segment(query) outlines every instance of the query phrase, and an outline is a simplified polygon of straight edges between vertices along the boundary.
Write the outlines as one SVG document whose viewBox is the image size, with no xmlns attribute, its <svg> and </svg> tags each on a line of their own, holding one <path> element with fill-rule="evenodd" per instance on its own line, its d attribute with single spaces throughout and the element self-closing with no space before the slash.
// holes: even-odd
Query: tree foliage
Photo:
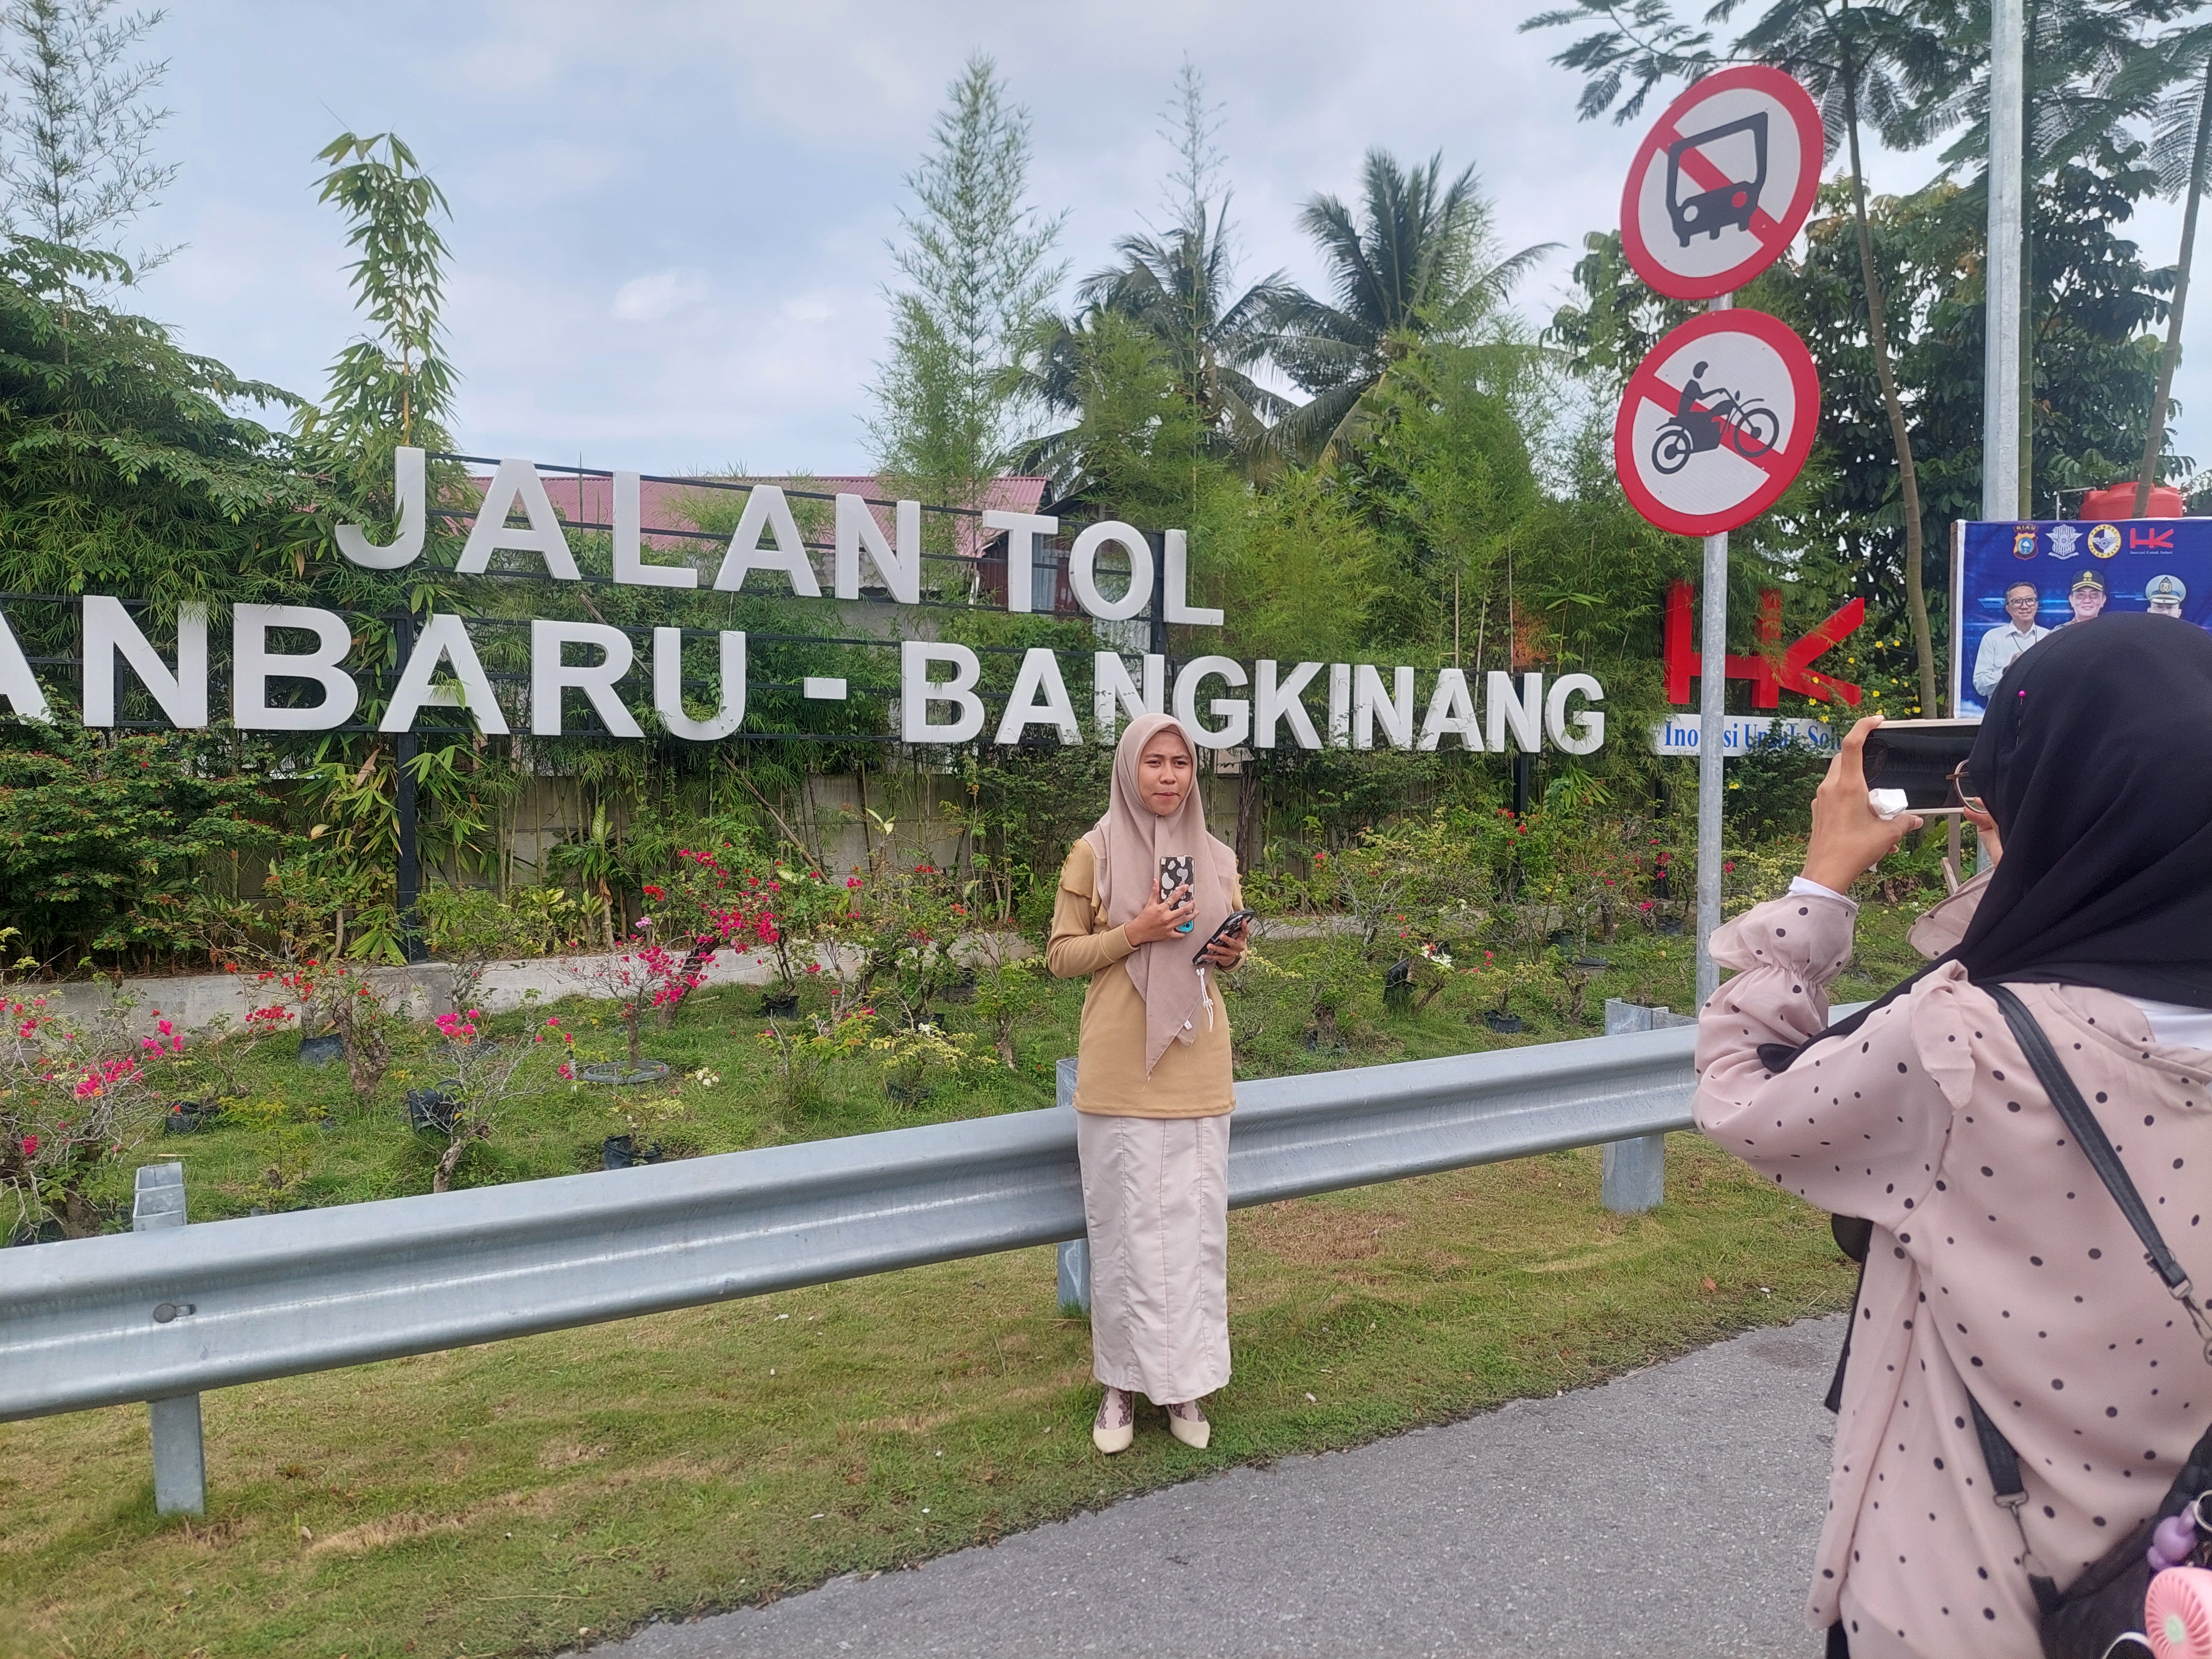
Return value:
<svg viewBox="0 0 2212 1659">
<path fill-rule="evenodd" d="M 80 252 L 121 256 L 114 240 L 127 226 L 149 209 L 177 174 L 178 166 L 154 159 L 154 141 L 172 112 L 147 106 L 146 99 L 164 77 L 167 62 L 126 61 L 132 51 L 164 18 L 159 10 L 112 18 L 117 0 L 9 0 L 0 14 L 0 74 L 15 89 L 0 106 L 0 217 L 13 237 L 42 241 Z M 165 261 L 174 250 L 141 252 L 116 277 L 125 283 Z"/>
<path fill-rule="evenodd" d="M 1282 453 L 1305 459 L 1340 454 L 1357 441 L 1363 400 L 1414 339 L 1464 341 L 1512 330 L 1504 307 L 1512 287 L 1553 245 L 1544 243 L 1500 258 L 1493 244 L 1492 208 L 1478 191 L 1472 164 L 1446 183 L 1440 155 L 1409 169 L 1382 149 L 1364 157 L 1359 213 L 1326 192 L 1310 198 L 1300 215 L 1300 225 L 1318 246 L 1329 276 L 1326 298 L 1295 290 L 1279 308 L 1271 353 L 1277 365 L 1313 398 L 1277 423 L 1273 439 Z"/>
<path fill-rule="evenodd" d="M 915 204 L 902 213 L 902 239 L 892 250 L 907 286 L 890 295 L 893 331 L 873 395 L 878 410 L 869 428 L 879 468 L 940 501 L 969 506 L 981 500 L 985 483 L 1005 464 L 1020 434 L 1013 372 L 1035 322 L 1065 270 L 1051 259 L 1064 216 L 1044 216 L 1026 203 L 1031 143 L 1026 112 L 1008 104 L 994 64 L 979 52 L 950 88 L 950 106 L 936 121 L 931 151 L 906 181 Z"/>
<path fill-rule="evenodd" d="M 317 532 L 313 485 L 294 468 L 286 440 L 234 410 L 241 407 L 294 407 L 298 400 L 276 386 L 240 378 L 219 362 L 183 350 L 162 325 L 94 301 L 79 284 L 123 275 L 121 260 L 24 240 L 0 252 L 0 586 L 37 593 L 131 592 L 164 610 L 185 599 L 226 606 L 303 571 Z"/>
</svg>

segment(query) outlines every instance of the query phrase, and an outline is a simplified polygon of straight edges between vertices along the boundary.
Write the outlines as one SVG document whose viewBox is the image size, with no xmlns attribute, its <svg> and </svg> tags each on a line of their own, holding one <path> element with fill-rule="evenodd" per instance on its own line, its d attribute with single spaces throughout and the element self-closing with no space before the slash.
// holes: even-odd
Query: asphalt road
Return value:
<svg viewBox="0 0 2212 1659">
<path fill-rule="evenodd" d="M 1231 1471 L 932 1561 L 914 1571 L 834 1582 L 812 1593 L 684 1625 L 658 1626 L 600 1651 L 631 1659 L 808 1659 L 851 1654 L 997 1659 L 1089 1654 L 1199 1659 L 1352 1659 L 1356 1656 L 1498 1656 L 1499 1659 L 1779 1659 L 1821 1652 L 1801 1613 L 1824 1500 L 1832 1422 L 1820 1405 L 1844 1322 L 1835 1317 L 1751 1334 L 1603 1386 L 1333 1454 Z"/>
</svg>

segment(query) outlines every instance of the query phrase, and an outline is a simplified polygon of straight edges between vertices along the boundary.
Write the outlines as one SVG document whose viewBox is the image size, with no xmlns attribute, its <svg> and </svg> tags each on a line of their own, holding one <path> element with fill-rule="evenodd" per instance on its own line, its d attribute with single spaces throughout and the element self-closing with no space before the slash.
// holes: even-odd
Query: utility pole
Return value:
<svg viewBox="0 0 2212 1659">
<path fill-rule="evenodd" d="M 2020 458 L 2022 422 L 2018 392 L 2022 343 L 2021 310 L 2023 230 L 2024 0 L 1992 0 L 1987 230 L 1985 267 L 1985 379 L 1981 517 L 1987 522 L 2015 519 L 2022 511 Z"/>
</svg>

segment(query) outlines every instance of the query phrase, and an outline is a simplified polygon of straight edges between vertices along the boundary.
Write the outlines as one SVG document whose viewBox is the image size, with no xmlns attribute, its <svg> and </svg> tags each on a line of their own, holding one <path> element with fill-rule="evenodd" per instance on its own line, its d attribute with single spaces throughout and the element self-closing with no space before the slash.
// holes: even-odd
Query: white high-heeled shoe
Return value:
<svg viewBox="0 0 2212 1659">
<path fill-rule="evenodd" d="M 1166 1407 L 1170 1431 L 1178 1441 L 1194 1449 L 1204 1449 L 1209 1445 L 1211 1425 L 1197 1401 L 1170 1405 Z"/>
<path fill-rule="evenodd" d="M 1133 1438 L 1134 1418 L 1134 1397 L 1127 1392 L 1109 1387 L 1105 1391 L 1091 1431 L 1094 1443 L 1103 1454 L 1111 1455 L 1125 1450 L 1131 1445 Z"/>
</svg>

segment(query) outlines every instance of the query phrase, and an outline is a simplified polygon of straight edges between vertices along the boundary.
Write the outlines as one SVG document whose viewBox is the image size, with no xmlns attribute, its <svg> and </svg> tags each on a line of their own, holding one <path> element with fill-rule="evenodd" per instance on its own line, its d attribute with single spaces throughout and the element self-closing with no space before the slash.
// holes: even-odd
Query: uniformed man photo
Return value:
<svg viewBox="0 0 2212 1659">
<path fill-rule="evenodd" d="M 2072 585 L 2069 598 L 2074 614 L 2070 621 L 2080 621 L 2094 618 L 2100 613 L 2106 604 L 2107 591 L 2101 578 L 2094 568 L 2085 568 Z"/>
<path fill-rule="evenodd" d="M 2162 573 L 2151 578 L 2145 589 L 2150 614 L 2179 617 L 2187 595 L 2185 585 L 2177 577 L 2170 574 Z"/>
<path fill-rule="evenodd" d="M 2023 580 L 2012 584 L 2006 589 L 2004 605 L 2009 625 L 1990 629 L 1980 640 L 1971 681 L 1977 694 L 1985 699 L 1991 695 L 2007 667 L 2027 648 L 2051 632 L 2036 623 L 2039 598 L 2035 584 Z"/>
</svg>

